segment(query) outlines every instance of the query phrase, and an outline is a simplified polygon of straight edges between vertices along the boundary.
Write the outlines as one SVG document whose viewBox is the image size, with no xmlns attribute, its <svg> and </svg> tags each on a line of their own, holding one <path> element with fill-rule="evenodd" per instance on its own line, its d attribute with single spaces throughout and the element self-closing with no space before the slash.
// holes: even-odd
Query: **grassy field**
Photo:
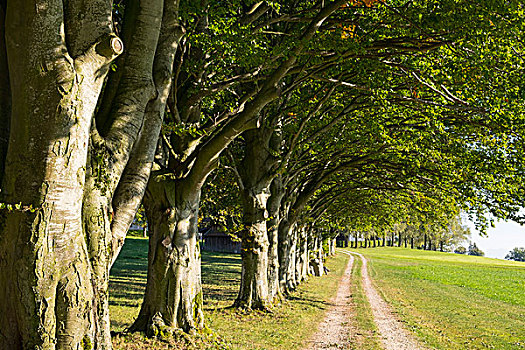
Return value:
<svg viewBox="0 0 525 350">
<path fill-rule="evenodd" d="M 370 273 L 379 291 L 398 313 L 399 317 L 406 322 L 407 327 L 416 333 L 424 343 L 431 347 L 441 349 L 525 349 L 525 263 L 514 262 L 446 253 L 422 251 L 399 248 L 356 249 L 370 260 Z"/>
<path fill-rule="evenodd" d="M 271 314 L 256 313 L 244 314 L 230 307 L 236 297 L 239 285 L 241 266 L 240 255 L 202 252 L 202 277 L 204 297 L 204 306 L 207 326 L 220 341 L 210 343 L 209 339 L 195 346 L 200 349 L 204 348 L 217 349 L 221 348 L 244 349 L 299 349 L 317 328 L 317 324 L 321 321 L 331 298 L 335 295 L 338 283 L 348 259 L 346 255 L 342 254 L 328 261 L 327 266 L 331 271 L 329 275 L 318 278 L 313 277 L 307 282 L 302 284 L 294 294 Z M 130 325 L 138 313 L 146 280 L 148 239 L 137 237 L 130 237 L 126 241 L 123 249 L 111 271 L 110 288 L 110 308 L 113 331 L 120 332 Z M 148 340 L 136 335 L 123 335 L 115 337 L 114 344 L 116 349 L 172 349 L 175 345 L 156 340 Z M 372 331 L 369 336 L 374 336 Z"/>
</svg>

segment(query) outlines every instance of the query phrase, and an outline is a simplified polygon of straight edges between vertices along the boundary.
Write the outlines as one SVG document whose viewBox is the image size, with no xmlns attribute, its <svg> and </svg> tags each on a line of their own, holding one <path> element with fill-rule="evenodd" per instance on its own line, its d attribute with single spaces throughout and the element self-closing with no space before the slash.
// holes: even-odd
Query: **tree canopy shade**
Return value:
<svg viewBox="0 0 525 350">
<path fill-rule="evenodd" d="M 141 311 L 132 330 L 181 329 L 189 332 L 203 326 L 199 249 L 196 237 L 202 187 L 231 143 L 242 134 L 243 152 L 232 151 L 243 205 L 243 279 L 237 305 L 265 307 L 279 292 L 277 283 L 292 290 L 304 275 L 310 242 L 318 252 L 322 237 L 333 237 L 335 223 L 325 235 L 314 226 L 331 220 L 371 227 L 379 221 L 391 225 L 397 209 L 405 218 L 418 212 L 428 219 L 437 203 L 439 214 L 455 212 L 458 207 L 473 214 L 493 213 L 497 217 L 517 218 L 523 195 L 524 68 L 523 57 L 524 4 L 516 1 L 372 1 L 197 1 L 178 0 L 93 0 L 0 0 L 0 181 L 0 347 L 12 349 L 110 349 L 107 277 L 143 195 L 146 215 L 151 226 L 148 283 Z"/>
</svg>

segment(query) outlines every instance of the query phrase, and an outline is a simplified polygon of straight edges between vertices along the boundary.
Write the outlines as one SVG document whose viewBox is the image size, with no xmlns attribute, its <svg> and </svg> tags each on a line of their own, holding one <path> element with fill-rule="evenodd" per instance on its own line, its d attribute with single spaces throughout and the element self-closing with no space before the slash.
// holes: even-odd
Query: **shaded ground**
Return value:
<svg viewBox="0 0 525 350">
<path fill-rule="evenodd" d="M 247 313 L 230 308 L 238 292 L 241 273 L 241 257 L 237 254 L 202 252 L 202 277 L 206 323 L 209 328 L 189 340 L 177 336 L 173 339 L 147 339 L 143 335 L 121 333 L 133 322 L 139 310 L 146 280 L 148 240 L 141 237 L 128 237 L 121 253 L 111 271 L 110 286 L 110 310 L 113 332 L 117 332 L 113 338 L 114 349 L 125 350 L 154 349 L 194 349 L 203 350 L 207 349 L 282 350 L 302 349 L 310 336 L 316 330 L 336 292 L 349 258 L 341 254 L 326 261 L 331 273 L 321 277 L 312 277 L 297 288 L 283 304 L 274 308 L 271 314 L 256 312 Z"/>
</svg>

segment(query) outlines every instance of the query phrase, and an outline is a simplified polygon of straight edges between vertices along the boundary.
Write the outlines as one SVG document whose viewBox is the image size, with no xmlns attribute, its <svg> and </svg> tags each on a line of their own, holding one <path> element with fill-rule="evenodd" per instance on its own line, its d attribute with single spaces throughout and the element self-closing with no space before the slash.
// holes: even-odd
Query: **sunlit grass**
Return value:
<svg viewBox="0 0 525 350">
<path fill-rule="evenodd" d="M 322 321 L 330 300 L 336 293 L 338 284 L 348 260 L 347 256 L 342 254 L 327 261 L 327 265 L 331 272 L 324 277 L 311 277 L 304 283 L 282 305 L 275 308 L 271 314 L 254 312 L 249 314 L 244 314 L 230 307 L 236 298 L 239 286 L 241 270 L 241 260 L 238 254 L 202 252 L 202 277 L 206 323 L 219 338 L 230 344 L 233 349 L 300 349 L 313 333 L 317 331 L 318 324 Z M 111 271 L 110 294 L 110 308 L 113 331 L 119 332 L 129 327 L 139 312 L 146 281 L 148 240 L 140 237 L 130 237 L 126 241 L 123 249 Z M 115 338 L 116 349 L 163 349 L 174 346 L 153 340 L 149 340 L 136 335 L 123 335 Z M 218 345 L 199 344 L 196 348 L 222 348 Z"/>
<path fill-rule="evenodd" d="M 298 289 L 282 305 L 275 308 L 271 314 L 253 313 L 246 315 L 227 307 L 231 305 L 237 294 L 240 275 L 240 266 L 236 272 L 233 267 L 229 267 L 230 275 L 225 274 L 224 269 L 219 278 L 229 283 L 223 283 L 215 279 L 211 284 L 216 292 L 220 285 L 221 296 L 229 295 L 231 299 L 208 299 L 205 303 L 209 325 L 214 330 L 235 349 L 301 349 L 304 343 L 317 329 L 318 325 L 323 319 L 326 309 L 330 306 L 329 301 L 336 293 L 338 284 L 344 270 L 348 257 L 341 255 L 329 260 L 327 266 L 331 271 L 328 275 L 320 277 L 311 277 L 308 282 L 301 284 Z M 236 283 L 230 283 L 234 274 L 238 274 Z M 230 264 L 218 264 L 226 269 Z M 203 282 L 207 279 L 203 275 Z"/>
<path fill-rule="evenodd" d="M 352 296 L 350 301 L 354 310 L 353 313 L 358 331 L 356 334 L 350 334 L 350 338 L 352 339 L 352 349 L 361 350 L 372 350 L 381 349 L 378 337 L 378 332 L 373 317 L 371 307 L 363 290 L 361 270 L 362 262 L 360 258 L 355 258 L 352 270 L 352 277 L 351 290 Z"/>
<path fill-rule="evenodd" d="M 440 349 L 525 349 L 525 263 L 514 262 L 446 253 L 422 251 L 398 248 L 357 249 L 370 260 L 370 274 L 380 292 L 412 330 L 428 345 Z"/>
</svg>

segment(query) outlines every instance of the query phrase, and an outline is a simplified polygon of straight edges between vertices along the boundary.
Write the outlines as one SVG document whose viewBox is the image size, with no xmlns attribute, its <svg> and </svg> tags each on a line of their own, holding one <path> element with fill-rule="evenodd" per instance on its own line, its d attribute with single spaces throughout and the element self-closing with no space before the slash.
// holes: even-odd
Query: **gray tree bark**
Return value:
<svg viewBox="0 0 525 350">
<path fill-rule="evenodd" d="M 285 193 L 280 174 L 274 178 L 270 187 L 271 195 L 268 201 L 268 212 L 270 217 L 267 223 L 267 228 L 269 245 L 268 252 L 268 281 L 269 297 L 273 304 L 279 303 L 283 298 L 280 287 L 279 278 L 279 235 L 280 213 L 280 205 Z"/>
<path fill-rule="evenodd" d="M 5 33 L 0 40 L 0 70 L 4 70 L 7 62 L 11 99 L 5 100 L 4 89 L 0 90 L 0 122 L 10 118 L 8 150 L 3 170 L 2 201 L 19 205 L 1 214 L 0 269 L 0 349 L 111 349 L 108 304 L 108 285 L 109 269 L 119 251 L 126 232 L 140 201 L 145 185 L 131 183 L 124 173 L 130 159 L 135 159 L 144 177 L 148 176 L 159 128 L 162 121 L 163 107 L 153 127 L 145 117 L 146 104 L 163 94 L 160 81 L 151 77 L 155 57 L 156 66 L 169 67 L 169 57 L 161 57 L 162 50 L 159 44 L 160 25 L 165 3 L 161 0 L 152 1 L 140 7 L 131 1 L 127 7 L 122 41 L 112 31 L 112 1 L 96 0 L 88 4 L 82 1 L 36 1 L 23 0 L 9 5 L 5 18 L 0 12 L 0 32 Z M 103 86 L 111 64 L 124 50 L 117 73 L 118 85 L 108 81 L 103 92 Z M 106 122 L 107 128 L 97 127 L 94 118 L 102 95 L 110 111 L 96 120 Z M 164 36 L 164 47 L 172 47 L 177 41 L 176 35 Z M 175 9 L 176 2 L 166 1 L 166 8 Z M 140 147 L 145 135 L 154 140 Z M 138 76 L 142 77 L 145 84 L 136 84 Z M 163 33 L 175 33 L 171 28 Z M 134 193 L 127 197 L 123 193 Z"/>
<path fill-rule="evenodd" d="M 268 210 L 269 205 L 268 200 L 270 196 L 270 186 L 275 175 L 274 168 L 278 160 L 272 153 L 278 151 L 280 138 L 275 136 L 276 130 L 271 126 L 264 126 L 258 129 L 248 130 L 243 135 L 245 142 L 245 154 L 238 171 L 242 184 L 241 194 L 243 206 L 243 220 L 244 228 L 242 236 L 242 270 L 239 294 L 235 303 L 236 307 L 266 309 L 272 306 L 272 300 L 278 292 L 275 278 L 277 259 L 275 228 L 272 228 L 272 252 L 269 251 L 269 225 L 275 225 L 275 221 L 271 222 Z M 278 211 L 278 198 L 274 197 L 271 203 L 274 208 L 272 209 L 274 216 Z M 269 280 L 271 274 L 273 286 L 270 293 Z"/>
<path fill-rule="evenodd" d="M 154 175 L 151 179 L 143 202 L 150 227 L 147 286 L 139 315 L 132 326 L 130 331 L 144 331 L 151 335 L 156 335 L 161 332 L 172 331 L 177 328 L 182 329 L 187 332 L 191 332 L 204 326 L 204 319 L 202 309 L 202 291 L 200 269 L 200 250 L 197 240 L 197 226 L 200 191 L 196 191 L 164 175 Z"/>
<path fill-rule="evenodd" d="M 270 294 L 268 277 L 275 269 L 271 271 L 268 263 L 269 257 L 269 250 L 268 223 L 269 219 L 268 206 L 268 199 L 270 195 L 270 187 L 274 175 L 272 170 L 277 162 L 277 158 L 271 152 L 272 147 L 271 142 L 274 128 L 265 126 L 258 129 L 249 130 L 243 133 L 245 144 L 245 153 L 238 172 L 242 182 L 241 196 L 243 207 L 243 222 L 244 228 L 242 234 L 242 269 L 240 289 L 235 303 L 237 307 L 257 309 L 266 309 L 272 306 L 272 299 L 274 295 Z M 272 287 L 272 293 L 276 293 L 275 287 Z M 272 255 L 272 265 L 276 262 Z"/>
<path fill-rule="evenodd" d="M 298 231 L 297 236 L 298 244 L 297 242 L 296 263 L 296 279 L 297 285 L 307 279 L 308 273 L 308 269 L 309 265 L 308 256 L 309 252 L 308 247 L 308 234 L 305 226 L 303 225 Z"/>
</svg>

